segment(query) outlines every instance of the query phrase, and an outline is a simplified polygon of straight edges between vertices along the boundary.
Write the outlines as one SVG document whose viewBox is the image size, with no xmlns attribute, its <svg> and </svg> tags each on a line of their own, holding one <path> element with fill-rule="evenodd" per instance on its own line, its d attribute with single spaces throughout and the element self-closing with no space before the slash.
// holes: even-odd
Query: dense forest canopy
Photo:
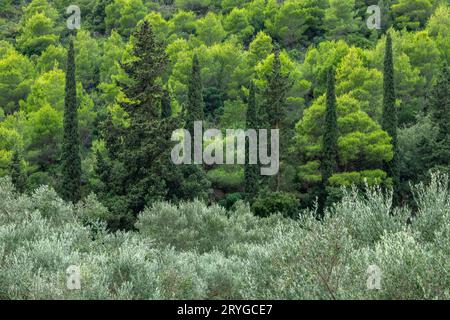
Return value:
<svg viewBox="0 0 450 320">
<path fill-rule="evenodd" d="M 449 298 L 449 247 L 450 207 L 447 176 L 450 172 L 450 3 L 445 0 L 1 0 L 0 11 L 0 298 L 333 298 Z M 171 160 L 174 131 L 183 127 L 194 138 L 193 125 L 200 120 L 205 128 L 216 128 L 222 138 L 194 144 L 193 148 L 227 147 L 226 129 L 279 130 L 279 169 L 274 176 L 261 176 L 262 160 L 252 163 L 247 149 L 244 164 L 191 163 L 176 166 Z M 84 292 L 68 293 L 59 287 L 67 263 L 84 264 L 84 276 L 91 281 Z M 366 266 L 375 261 L 386 275 L 385 292 L 364 292 Z M 415 261 L 415 269 L 408 269 L 408 261 Z M 24 279 L 18 285 L 17 273 Z"/>
<path fill-rule="evenodd" d="M 394 189 L 395 198 L 404 205 L 411 202 L 409 183 L 427 179 L 430 168 L 449 172 L 449 119 L 448 72 L 450 19 L 448 2 L 439 0 L 392 1 L 328 0 L 290 0 L 279 2 L 272 0 L 234 1 L 185 0 L 169 1 L 115 0 L 78 1 L 75 5 L 80 10 L 66 9 L 75 4 L 68 0 L 2 1 L 0 40 L 0 175 L 18 175 L 18 190 L 30 191 L 42 184 L 53 186 L 59 193 L 76 195 L 65 199 L 76 201 L 94 191 L 114 214 L 110 223 L 118 228 L 131 226 L 137 213 L 154 200 L 187 200 L 197 198 L 220 203 L 228 208 L 239 199 L 248 200 L 263 216 L 271 205 L 291 216 L 299 208 L 312 207 L 318 198 L 330 204 L 339 199 L 342 186 L 380 185 Z M 250 166 L 185 166 L 177 169 L 168 162 L 169 134 L 176 127 L 192 128 L 194 121 L 205 121 L 205 128 L 245 128 L 252 86 L 257 117 L 252 124 L 255 128 L 280 128 L 280 166 L 277 178 L 264 178 L 245 173 L 255 169 Z M 77 123 L 64 122 L 68 89 L 73 88 Z M 330 136 L 327 107 L 331 89 L 336 100 L 336 131 Z M 386 53 L 392 52 L 392 103 L 386 100 Z M 379 9 L 378 26 L 368 23 L 378 11 L 370 11 L 374 4 Z M 327 89 L 327 77 L 331 67 L 335 80 L 332 88 Z M 68 42 L 73 42 L 74 60 L 68 64 Z M 75 70 L 74 84 L 67 86 L 68 69 Z M 386 33 L 391 37 L 392 49 L 386 50 Z M 67 185 L 76 186 L 76 191 L 67 192 Z M 68 167 L 79 158 L 81 165 Z M 253 185 L 252 192 L 245 191 L 247 185 Z"/>
</svg>

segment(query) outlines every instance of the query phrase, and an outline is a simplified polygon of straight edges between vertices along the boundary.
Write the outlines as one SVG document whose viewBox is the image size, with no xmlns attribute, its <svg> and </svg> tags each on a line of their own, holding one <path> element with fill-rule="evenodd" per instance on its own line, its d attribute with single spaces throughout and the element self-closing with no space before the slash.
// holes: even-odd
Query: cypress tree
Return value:
<svg viewBox="0 0 450 320">
<path fill-rule="evenodd" d="M 382 129 L 386 131 L 391 136 L 393 149 L 393 157 L 391 161 L 385 163 L 384 167 L 388 175 L 391 177 L 393 185 L 393 205 L 398 205 L 400 201 L 400 181 L 399 176 L 398 153 L 397 134 L 398 118 L 397 109 L 395 105 L 396 96 L 395 95 L 394 74 L 394 70 L 392 46 L 392 39 L 390 33 L 388 33 L 386 39 L 385 55 L 384 60 L 383 87 L 384 93 L 383 100 Z"/>
<path fill-rule="evenodd" d="M 338 135 L 337 112 L 336 107 L 335 84 L 335 76 L 333 68 L 329 68 L 327 76 L 326 109 L 325 112 L 325 125 L 323 137 L 321 169 L 322 179 L 322 188 L 319 200 L 319 212 L 322 212 L 324 208 L 327 195 L 326 188 L 330 177 L 331 177 L 337 166 L 338 148 Z"/>
<path fill-rule="evenodd" d="M 162 119 L 171 117 L 172 113 L 171 106 L 171 102 L 170 95 L 166 87 L 163 91 L 163 93 L 161 99 L 161 117 L 164 118 Z"/>
<path fill-rule="evenodd" d="M 256 164 L 249 164 L 249 144 L 246 140 L 246 159 L 244 169 L 245 187 L 245 191 L 247 200 L 251 202 L 254 198 L 258 192 L 258 184 L 259 166 Z M 258 118 L 258 114 L 256 100 L 255 87 L 252 81 L 250 85 L 249 97 L 246 115 L 246 129 L 259 129 Z"/>
<path fill-rule="evenodd" d="M 80 140 L 79 142 L 78 122 L 77 111 L 76 90 L 75 67 L 75 63 L 73 39 L 70 39 L 68 52 L 66 76 L 65 96 L 64 117 L 63 124 L 64 128 L 64 132 L 62 148 L 61 171 L 62 175 L 61 194 L 64 199 L 70 201 L 75 202 L 79 200 L 81 196 L 80 190 L 81 182 L 81 161 L 79 152 Z"/>
<path fill-rule="evenodd" d="M 428 108 L 427 108 L 431 115 L 431 119 L 438 125 L 439 129 L 439 138 L 440 140 L 444 138 L 449 135 L 450 131 L 450 74 L 448 66 L 446 62 L 444 62 L 441 71 L 437 77 L 436 81 L 432 88 L 429 98 L 428 103 Z"/>
<path fill-rule="evenodd" d="M 279 129 L 280 143 L 279 147 L 280 161 L 282 161 L 281 155 L 284 155 L 287 148 L 287 131 L 285 127 L 286 109 L 286 96 L 288 91 L 291 86 L 289 82 L 289 75 L 283 75 L 281 69 L 280 51 L 277 48 L 274 53 L 274 58 L 271 71 L 267 78 L 267 87 L 265 93 L 265 109 L 262 116 L 262 123 L 266 124 L 268 129 Z M 279 190 L 281 182 L 281 173 L 280 170 L 277 174 L 275 184 L 277 192 Z"/>
<path fill-rule="evenodd" d="M 426 165 L 427 169 L 437 169 L 444 172 L 450 172 L 450 74 L 447 63 L 445 61 L 441 71 L 437 77 L 436 81 L 431 90 L 429 99 L 427 104 L 431 119 L 438 129 L 438 134 L 435 141 L 431 147 L 431 152 L 424 153 L 424 158 L 426 158 Z"/>
<path fill-rule="evenodd" d="M 204 105 L 202 91 L 202 84 L 199 61 L 197 56 L 198 55 L 194 54 L 192 62 L 192 66 L 191 75 L 189 79 L 188 86 L 188 99 L 186 111 L 186 124 L 185 128 L 191 133 L 191 137 L 193 137 L 193 130 L 195 121 L 204 121 Z"/>
<path fill-rule="evenodd" d="M 18 192 L 24 192 L 25 190 L 26 178 L 22 170 L 21 162 L 21 158 L 18 152 L 14 151 L 9 168 L 9 173 L 11 177 L 12 182 Z"/>
</svg>

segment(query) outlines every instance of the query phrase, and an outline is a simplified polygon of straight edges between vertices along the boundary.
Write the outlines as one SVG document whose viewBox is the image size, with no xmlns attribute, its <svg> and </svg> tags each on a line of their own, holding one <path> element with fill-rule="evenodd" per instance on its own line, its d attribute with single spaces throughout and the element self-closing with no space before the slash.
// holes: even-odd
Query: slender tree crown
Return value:
<svg viewBox="0 0 450 320">
<path fill-rule="evenodd" d="M 168 118 L 172 116 L 171 101 L 171 99 L 169 91 L 168 91 L 166 87 L 163 91 L 163 93 L 161 99 L 161 117 L 164 118 Z"/>
<path fill-rule="evenodd" d="M 64 130 L 62 149 L 61 169 L 62 177 L 61 192 L 64 199 L 74 202 L 78 201 L 81 196 L 81 171 L 80 144 L 78 126 L 77 105 L 76 92 L 75 63 L 73 39 L 70 38 L 67 62 L 65 95 L 64 116 L 63 124 Z"/>
<path fill-rule="evenodd" d="M 393 153 L 393 159 L 385 164 L 385 169 L 389 176 L 391 177 L 393 186 L 393 204 L 398 205 L 400 200 L 399 198 L 400 180 L 399 176 L 398 157 L 397 129 L 398 125 L 398 112 L 395 104 L 396 98 L 395 93 L 394 70 L 392 43 L 392 39 L 389 32 L 386 37 L 386 41 L 384 62 L 383 85 L 384 92 L 383 101 L 382 128 L 392 137 Z"/>
<path fill-rule="evenodd" d="M 126 110 L 132 115 L 136 112 L 135 120 L 156 119 L 160 117 L 159 100 L 163 90 L 157 81 L 164 71 L 168 61 L 164 46 L 157 40 L 148 22 L 145 20 L 135 33 L 134 38 L 133 54 L 134 58 L 131 62 L 127 63 L 122 66 L 124 70 L 132 81 L 131 85 L 120 84 L 126 95 L 132 102 L 125 105 Z"/>
<path fill-rule="evenodd" d="M 188 98 L 186 110 L 186 128 L 190 131 L 192 137 L 192 133 L 195 121 L 200 121 L 204 120 L 204 105 L 202 92 L 203 90 L 201 75 L 200 70 L 201 72 L 198 56 L 194 54 L 192 62 L 192 68 L 190 77 L 188 83 Z"/>
<path fill-rule="evenodd" d="M 444 62 L 440 72 L 436 80 L 436 82 L 433 86 L 431 92 L 428 102 L 428 109 L 434 122 L 438 124 L 439 128 L 439 134 L 441 139 L 449 135 L 450 131 L 450 74 L 448 66 L 446 62 Z"/>
<path fill-rule="evenodd" d="M 246 196 L 249 201 L 252 201 L 256 195 L 258 191 L 259 165 L 257 164 L 249 164 L 249 144 L 247 139 L 246 144 L 246 160 L 244 168 L 245 190 Z M 256 99 L 255 87 L 252 81 L 250 87 L 247 107 L 246 118 L 246 129 L 258 129 L 260 125 L 258 122 L 258 112 L 257 108 Z"/>
<path fill-rule="evenodd" d="M 337 112 L 336 107 L 335 84 L 335 78 L 334 69 L 330 68 L 328 72 L 327 79 L 326 105 L 325 118 L 325 128 L 323 137 L 322 154 L 323 152 L 322 165 L 322 181 L 325 186 L 327 184 L 328 180 L 336 169 L 338 153 L 338 135 Z"/>
</svg>

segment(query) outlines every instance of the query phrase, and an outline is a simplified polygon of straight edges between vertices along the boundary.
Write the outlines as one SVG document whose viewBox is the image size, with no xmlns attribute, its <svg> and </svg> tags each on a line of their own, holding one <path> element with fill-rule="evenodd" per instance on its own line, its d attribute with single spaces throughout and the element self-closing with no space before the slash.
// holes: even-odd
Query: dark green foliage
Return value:
<svg viewBox="0 0 450 320">
<path fill-rule="evenodd" d="M 164 46 L 156 39 L 153 31 L 149 23 L 145 20 L 134 34 L 134 41 L 133 54 L 137 59 L 122 65 L 122 67 L 131 80 L 131 84 L 120 83 L 127 97 L 133 101 L 124 105 L 124 107 L 131 117 L 132 121 L 137 125 L 140 123 L 145 123 L 150 120 L 158 120 L 160 117 L 160 111 L 159 100 L 162 94 L 162 89 L 158 81 L 165 69 L 168 61 Z"/>
<path fill-rule="evenodd" d="M 249 164 L 249 143 L 250 142 L 246 141 L 246 159 L 244 168 L 245 190 L 247 200 L 252 201 L 258 192 L 259 187 L 258 183 L 260 171 L 260 168 L 258 164 Z M 258 118 L 258 114 L 255 91 L 255 87 L 252 81 L 250 88 L 247 110 L 246 117 L 246 129 L 252 129 L 257 130 L 259 127 Z"/>
<path fill-rule="evenodd" d="M 228 210 L 231 210 L 235 204 L 239 201 L 241 201 L 247 198 L 247 196 L 245 193 L 241 193 L 237 192 L 235 193 L 230 193 L 220 200 L 219 200 L 218 204 L 222 206 Z"/>
<path fill-rule="evenodd" d="M 397 138 L 398 116 L 397 108 L 395 104 L 396 99 L 394 83 L 394 67 L 392 47 L 392 39 L 389 32 L 386 37 L 385 58 L 384 56 L 383 88 L 384 92 L 383 99 L 382 128 L 384 130 L 391 136 L 394 154 L 392 160 L 386 163 L 385 164 L 385 170 L 392 179 L 393 191 L 393 204 L 398 206 L 400 199 L 400 182 L 398 162 L 398 149 Z"/>
<path fill-rule="evenodd" d="M 446 62 L 445 62 L 442 67 L 441 71 L 438 76 L 436 82 L 433 87 L 427 105 L 427 109 L 430 114 L 432 118 L 433 122 L 437 124 L 439 128 L 439 139 L 444 139 L 449 136 L 450 130 L 450 74 L 448 66 Z"/>
<path fill-rule="evenodd" d="M 220 111 L 223 107 L 224 103 L 223 102 L 223 94 L 221 90 L 214 86 L 211 86 L 203 89 L 203 98 L 205 106 L 205 117 L 214 119 L 218 115 L 218 111 Z"/>
<path fill-rule="evenodd" d="M 436 140 L 432 146 L 432 151 L 426 154 L 427 162 L 427 168 L 440 170 L 442 172 L 450 172 L 450 74 L 447 63 L 444 63 L 433 87 L 430 95 L 427 108 L 437 132 Z"/>
<path fill-rule="evenodd" d="M 328 183 L 328 179 L 331 177 L 337 166 L 338 148 L 337 141 L 338 143 L 338 131 L 335 89 L 335 77 L 333 67 L 328 72 L 326 99 L 325 126 L 323 138 L 321 167 L 322 179 L 324 186 Z"/>
<path fill-rule="evenodd" d="M 271 71 L 267 78 L 267 86 L 264 95 L 265 100 L 264 103 L 264 108 L 261 113 L 262 120 L 261 127 L 265 127 L 269 129 L 279 129 L 280 140 L 279 151 L 281 161 L 288 147 L 288 139 L 286 127 L 286 101 L 287 93 L 292 84 L 289 81 L 289 75 L 285 74 L 282 74 L 281 66 L 280 53 L 278 49 L 275 49 L 274 58 Z M 279 190 L 281 183 L 281 172 L 279 171 L 276 176 L 275 185 L 275 189 Z"/>
<path fill-rule="evenodd" d="M 75 63 L 73 40 L 72 38 L 69 43 L 66 76 L 65 101 L 64 114 L 64 132 L 62 148 L 61 169 L 62 178 L 61 185 L 61 194 L 64 199 L 69 201 L 76 202 L 80 200 L 81 172 L 80 144 L 78 128 L 77 103 L 76 94 Z"/>
<path fill-rule="evenodd" d="M 282 74 L 281 67 L 280 53 L 279 50 L 275 50 L 275 54 L 272 66 L 272 70 L 267 78 L 267 86 L 265 94 L 265 107 L 266 119 L 268 127 L 271 128 L 281 129 L 285 119 L 286 109 L 286 96 L 287 92 L 290 87 L 289 76 L 285 74 Z"/>
<path fill-rule="evenodd" d="M 26 183 L 26 176 L 23 171 L 22 169 L 21 158 L 18 152 L 14 150 L 13 156 L 11 162 L 9 166 L 9 173 L 11 177 L 12 182 L 18 192 L 23 192 L 25 191 Z"/>
<path fill-rule="evenodd" d="M 261 195 L 256 199 L 252 205 L 252 210 L 257 216 L 266 217 L 272 214 L 280 213 L 287 217 L 295 218 L 298 213 L 298 199 L 294 194 L 285 192 L 281 192 L 272 192 L 265 194 Z"/>
<path fill-rule="evenodd" d="M 106 16 L 105 9 L 113 0 L 97 0 L 92 13 L 91 19 L 94 31 L 99 33 L 101 34 L 105 34 L 106 30 L 105 19 Z"/>
<path fill-rule="evenodd" d="M 337 169 L 338 151 L 338 130 L 335 89 L 335 78 L 334 69 L 330 68 L 328 72 L 327 81 L 326 103 L 325 120 L 325 124 L 322 147 L 321 173 L 322 177 L 322 185 L 319 200 L 319 212 L 322 212 L 327 198 L 327 188 L 328 180 Z"/>
<path fill-rule="evenodd" d="M 135 34 L 133 55 L 137 58 L 124 65 L 124 69 L 131 81 L 131 85 L 120 84 L 127 97 L 131 102 L 122 105 L 130 117 L 130 126 L 125 129 L 115 124 L 110 115 L 104 124 L 110 164 L 105 164 L 101 157 L 97 161 L 97 172 L 105 186 L 104 199 L 108 206 L 114 214 L 115 221 L 110 221 L 110 228 L 128 228 L 132 226 L 135 214 L 154 201 L 166 199 L 175 200 L 190 199 L 195 197 L 207 199 L 209 186 L 205 173 L 199 168 L 178 168 L 171 161 L 170 152 L 173 145 L 171 138 L 172 132 L 181 126 L 179 118 L 170 116 L 170 99 L 158 82 L 164 71 L 167 63 L 167 58 L 162 44 L 157 41 L 149 24 L 145 21 L 139 28 Z"/>
<path fill-rule="evenodd" d="M 194 54 L 192 62 L 192 69 L 189 80 L 188 85 L 188 100 L 185 112 L 186 121 L 185 128 L 191 132 L 191 137 L 193 137 L 193 130 L 195 121 L 204 121 L 204 105 L 202 91 L 203 90 L 201 76 L 200 71 L 200 67 L 198 58 L 196 54 Z"/>
<path fill-rule="evenodd" d="M 161 98 L 161 118 L 167 118 L 171 117 L 172 113 L 171 104 L 171 100 L 169 91 L 167 89 L 163 89 L 163 94 Z"/>
<path fill-rule="evenodd" d="M 162 45 L 156 41 L 149 24 L 145 21 L 135 33 L 133 54 L 136 59 L 122 66 L 131 80 L 131 84 L 120 84 L 127 97 L 131 102 L 122 105 L 130 117 L 130 125 L 126 130 L 122 129 L 109 117 L 104 125 L 107 129 L 105 138 L 111 159 L 111 170 L 107 170 L 101 159 L 97 164 L 97 169 L 103 176 L 102 180 L 108 187 L 106 198 L 107 204 L 116 215 L 116 217 L 121 216 L 126 220 L 134 220 L 128 216 L 133 215 L 144 208 L 146 204 L 156 200 L 164 199 L 167 193 L 166 177 L 171 177 L 170 149 L 171 145 L 170 136 L 175 124 L 172 119 L 160 120 L 160 101 L 162 94 L 162 90 L 157 80 L 162 74 L 167 62 L 167 58 Z M 116 223 L 122 227 L 120 220 Z"/>
</svg>

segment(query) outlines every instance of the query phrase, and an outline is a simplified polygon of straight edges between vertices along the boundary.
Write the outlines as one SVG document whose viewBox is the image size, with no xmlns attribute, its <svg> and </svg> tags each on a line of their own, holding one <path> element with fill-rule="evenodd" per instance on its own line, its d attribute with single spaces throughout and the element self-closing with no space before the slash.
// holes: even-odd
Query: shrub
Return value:
<svg viewBox="0 0 450 320">
<path fill-rule="evenodd" d="M 255 200 L 252 206 L 253 212 L 258 216 L 262 217 L 266 217 L 273 213 L 280 213 L 287 217 L 294 217 L 298 212 L 299 202 L 295 195 L 291 193 L 281 192 L 273 192 L 267 194 L 261 195 Z"/>
<path fill-rule="evenodd" d="M 107 231 L 104 223 L 94 222 L 108 213 L 106 209 L 91 196 L 74 206 L 62 201 L 50 187 L 40 187 L 29 195 L 16 193 L 9 178 L 0 178 L 0 299 L 450 299 L 450 277 L 448 265 L 450 258 L 450 230 L 448 180 L 446 176 L 434 174 L 429 185 L 419 184 L 415 188 L 418 211 L 410 220 L 412 212 L 407 208 L 391 210 L 391 196 L 374 187 L 367 187 L 365 193 L 352 189 L 343 190 L 343 199 L 332 208 L 328 208 L 321 220 L 317 220 L 315 211 L 304 211 L 295 219 L 288 219 L 277 213 L 265 218 L 254 216 L 246 204 L 238 200 L 229 212 L 219 205 L 208 206 L 199 201 L 174 204 L 159 202 L 146 209 L 139 215 L 137 224 L 138 232 Z M 81 290 L 68 290 L 66 270 L 69 265 L 78 265 L 81 271 Z M 381 290 L 367 290 L 368 270 L 369 265 L 376 265 L 380 270 Z"/>
</svg>

